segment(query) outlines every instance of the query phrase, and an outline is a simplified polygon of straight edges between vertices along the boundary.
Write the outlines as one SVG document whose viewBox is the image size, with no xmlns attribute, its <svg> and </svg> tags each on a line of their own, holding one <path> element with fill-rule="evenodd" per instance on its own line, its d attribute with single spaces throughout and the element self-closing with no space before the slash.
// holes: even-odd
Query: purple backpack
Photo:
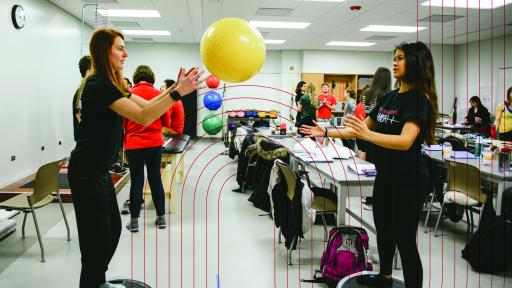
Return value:
<svg viewBox="0 0 512 288">
<path fill-rule="evenodd" d="M 374 266 L 369 262 L 367 253 L 369 246 L 369 238 L 365 229 L 351 226 L 341 226 L 330 229 L 329 238 L 326 249 L 321 257 L 320 269 L 324 283 L 335 286 L 342 278 L 355 273 L 363 271 L 372 271 Z"/>
</svg>

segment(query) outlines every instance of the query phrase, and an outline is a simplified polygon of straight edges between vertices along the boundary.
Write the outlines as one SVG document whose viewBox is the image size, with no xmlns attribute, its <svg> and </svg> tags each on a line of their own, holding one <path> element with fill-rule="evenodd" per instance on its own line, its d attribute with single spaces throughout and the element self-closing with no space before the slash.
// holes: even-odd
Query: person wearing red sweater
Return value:
<svg viewBox="0 0 512 288">
<path fill-rule="evenodd" d="M 142 194 L 144 183 L 144 165 L 147 169 L 147 176 L 157 216 L 155 224 L 161 229 L 166 229 L 165 212 L 165 203 L 164 192 L 160 172 L 160 166 L 162 155 L 162 146 L 164 142 L 162 131 L 162 127 L 169 124 L 169 113 L 167 112 L 146 127 L 126 118 L 124 124 L 125 132 L 125 147 L 129 165 L 131 181 L 130 194 L 130 205 L 131 220 L 126 227 L 132 232 L 138 232 L 139 228 L 138 224 L 138 220 L 142 203 Z M 133 75 L 133 80 L 135 84 L 130 92 L 140 96 L 148 101 L 161 94 L 159 90 L 154 88 L 155 77 L 154 73 L 150 67 L 143 65 L 139 65 L 136 69 Z"/>
<path fill-rule="evenodd" d="M 170 123 L 164 123 L 163 132 L 164 135 L 170 135 L 168 136 L 177 135 L 182 135 L 183 133 L 185 117 L 185 114 L 182 102 L 178 101 L 172 105 L 168 112 L 170 121 Z M 163 91 L 168 88 L 173 86 L 176 81 L 169 79 L 164 80 L 164 84 L 160 87 L 160 91 Z"/>
<path fill-rule="evenodd" d="M 325 83 L 321 84 L 321 89 L 322 93 L 318 96 L 319 100 L 319 105 L 317 115 L 317 117 L 320 121 L 323 120 L 327 122 L 331 122 L 332 116 L 332 111 L 335 111 L 337 102 L 336 101 L 335 97 L 329 93 L 330 91 L 329 85 Z"/>
</svg>

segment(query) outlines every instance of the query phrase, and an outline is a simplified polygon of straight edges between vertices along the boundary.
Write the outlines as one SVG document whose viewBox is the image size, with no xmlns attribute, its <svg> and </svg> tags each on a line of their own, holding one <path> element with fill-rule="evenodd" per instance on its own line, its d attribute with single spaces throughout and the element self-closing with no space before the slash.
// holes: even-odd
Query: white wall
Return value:
<svg viewBox="0 0 512 288">
<path fill-rule="evenodd" d="M 436 86 L 438 101 L 439 113 L 451 114 L 453 105 L 455 81 L 455 74 L 458 70 L 457 65 L 454 59 L 455 52 L 454 45 L 431 45 L 431 50 L 434 61 Z"/>
<path fill-rule="evenodd" d="M 70 151 L 74 147 L 71 108 L 73 94 L 78 86 L 81 78 L 78 69 L 78 61 L 80 57 L 80 21 L 46 1 L 36 0 L 25 0 L 21 1 L 5 0 L 0 2 L 0 10 L 4 16 L 0 18 L 0 33 L 2 40 L 0 51 L 0 62 L 3 66 L 0 70 L 0 85 L 3 91 L 0 100 L 0 130 L 2 134 L 0 145 L 0 185 L 2 186 L 34 172 L 41 164 L 68 156 Z M 14 4 L 20 4 L 25 8 L 27 21 L 25 28 L 17 30 L 13 27 L 10 17 L 11 9 Z M 16 161 L 11 161 L 12 155 L 16 155 Z M 45 150 L 41 152 L 41 146 L 45 146 Z M 62 145 L 57 144 L 62 140 Z"/>
<path fill-rule="evenodd" d="M 465 117 L 469 107 L 469 98 L 476 95 L 481 97 L 483 103 L 493 115 L 495 112 L 497 103 L 503 101 L 504 90 L 503 83 L 499 84 L 500 68 L 507 67 L 512 67 L 512 37 L 508 36 L 485 40 L 480 42 L 480 54 L 479 51 L 479 42 L 470 43 L 466 49 L 466 45 L 459 45 L 457 48 L 457 66 L 458 66 L 456 91 L 460 100 L 458 112 L 461 117 Z M 512 69 L 508 69 L 506 73 L 512 73 Z M 480 78 L 480 88 L 478 84 Z M 503 75 L 503 69 L 500 74 Z"/>
<path fill-rule="evenodd" d="M 373 74 L 378 67 L 385 67 L 392 68 L 392 52 L 373 52 L 341 51 L 311 50 L 304 50 L 303 68 L 303 72 L 306 73 L 343 74 Z"/>
<path fill-rule="evenodd" d="M 355 51 L 295 50 L 269 50 L 267 54 L 266 61 L 260 72 L 251 79 L 242 83 L 226 83 L 230 87 L 226 89 L 224 110 L 239 109 L 260 109 L 269 110 L 274 109 L 280 111 L 284 121 L 289 119 L 292 96 L 296 84 L 301 78 L 301 73 L 363 74 L 373 74 L 378 67 L 385 67 L 392 68 L 392 52 L 359 52 Z M 151 66 L 157 75 L 157 86 L 161 85 L 163 78 L 174 78 L 179 66 L 188 67 L 195 65 L 202 65 L 198 44 L 127 43 L 129 57 L 125 67 L 125 76 L 130 77 L 137 65 L 143 64 Z M 432 45 L 432 52 L 435 64 L 437 88 L 439 96 L 440 110 L 449 113 L 453 102 L 454 84 L 454 49 L 452 45 Z M 198 123 L 209 113 L 221 114 L 223 110 L 209 111 L 203 107 L 202 97 L 198 97 Z M 236 85 L 257 85 L 266 87 L 249 87 Z M 198 125 L 198 135 L 203 135 L 202 128 Z M 200 94 L 209 91 L 204 89 Z"/>
</svg>

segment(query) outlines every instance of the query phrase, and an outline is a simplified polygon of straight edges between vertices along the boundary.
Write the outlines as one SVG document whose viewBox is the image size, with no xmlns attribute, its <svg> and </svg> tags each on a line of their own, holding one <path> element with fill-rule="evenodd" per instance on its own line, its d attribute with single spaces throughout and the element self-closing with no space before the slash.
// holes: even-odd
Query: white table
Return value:
<svg viewBox="0 0 512 288">
<path fill-rule="evenodd" d="M 348 167 L 348 163 L 367 164 L 367 162 L 358 158 L 352 158 L 347 160 L 335 159 L 331 162 L 327 163 L 305 163 L 295 156 L 291 159 L 297 163 L 309 172 L 311 179 L 319 178 L 322 184 L 330 183 L 333 186 L 338 196 L 337 211 L 337 225 L 344 225 L 346 221 L 345 212 L 347 212 L 361 222 L 362 219 L 347 209 L 347 197 L 352 197 L 356 196 L 365 197 L 372 196 L 375 177 L 367 177 L 363 175 L 358 175 Z M 293 154 L 295 144 L 304 139 L 288 137 L 288 138 L 269 139 L 285 147 Z"/>
<path fill-rule="evenodd" d="M 448 158 L 452 161 L 460 163 L 468 164 L 478 168 L 480 171 L 481 179 L 497 184 L 498 186 L 497 196 L 495 208 L 497 215 L 501 215 L 501 210 L 503 195 L 504 190 L 508 188 L 512 187 L 512 171 L 500 172 L 498 168 L 498 160 L 492 160 L 491 165 L 484 165 L 482 159 L 460 159 Z M 430 156 L 434 160 L 440 162 L 444 162 L 442 151 L 426 151 L 425 153 Z"/>
</svg>

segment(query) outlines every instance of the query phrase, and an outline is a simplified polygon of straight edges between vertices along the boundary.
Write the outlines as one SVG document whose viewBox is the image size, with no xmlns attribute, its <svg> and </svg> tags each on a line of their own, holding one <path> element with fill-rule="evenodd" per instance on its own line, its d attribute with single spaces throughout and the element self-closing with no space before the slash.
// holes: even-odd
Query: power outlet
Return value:
<svg viewBox="0 0 512 288">
<path fill-rule="evenodd" d="M 12 156 L 11 157 L 11 161 L 15 161 L 16 160 L 16 156 L 14 155 Z"/>
<path fill-rule="evenodd" d="M 41 151 L 44 151 L 45 150 L 45 146 L 41 146 Z"/>
</svg>

